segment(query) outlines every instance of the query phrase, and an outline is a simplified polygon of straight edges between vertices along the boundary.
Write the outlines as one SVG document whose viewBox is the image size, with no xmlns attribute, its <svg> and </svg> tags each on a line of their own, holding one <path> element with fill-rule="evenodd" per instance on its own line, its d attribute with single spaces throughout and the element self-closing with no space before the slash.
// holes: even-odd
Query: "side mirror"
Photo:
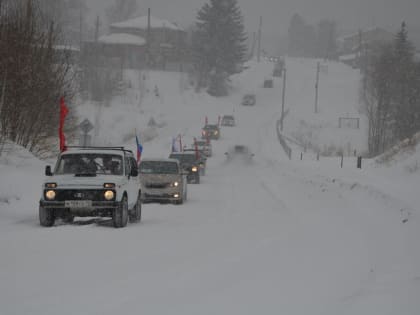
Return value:
<svg viewBox="0 0 420 315">
<path fill-rule="evenodd" d="M 45 175 L 48 176 L 53 176 L 51 169 L 51 167 L 49 164 L 47 167 L 46 165 L 45 171 Z"/>
<path fill-rule="evenodd" d="M 131 171 L 130 176 L 135 177 L 139 176 L 138 175 L 138 168 L 136 167 L 137 168 L 132 168 Z"/>
</svg>

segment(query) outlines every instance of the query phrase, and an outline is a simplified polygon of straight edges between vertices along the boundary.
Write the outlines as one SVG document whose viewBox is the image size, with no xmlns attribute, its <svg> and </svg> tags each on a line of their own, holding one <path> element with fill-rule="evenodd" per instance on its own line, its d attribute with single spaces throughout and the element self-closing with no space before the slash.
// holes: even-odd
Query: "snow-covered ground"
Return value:
<svg viewBox="0 0 420 315">
<path fill-rule="evenodd" d="M 309 150 L 300 157 L 301 147 L 292 144 L 292 160 L 288 159 L 278 141 L 275 127 L 281 111 L 282 78 L 275 78 L 273 89 L 262 89 L 263 80 L 271 74 L 273 64 L 250 62 L 250 68 L 232 79 L 232 94 L 228 97 L 216 99 L 204 94 L 195 94 L 184 74 L 176 73 L 126 74 L 133 88 L 109 107 L 86 105 L 79 109 L 80 119 L 89 118 L 94 124 L 93 140 L 97 144 L 135 146 L 134 129 L 140 134 L 144 148 L 143 157 L 168 157 L 173 137 L 181 133 L 184 144 L 189 145 L 199 134 L 206 115 L 210 122 L 217 122 L 219 115 L 234 113 L 238 126 L 223 128 L 221 139 L 213 142 L 213 156 L 208 160 L 206 173 L 200 185 L 189 185 L 188 201 L 181 206 L 152 204 L 143 205 L 143 221 L 123 229 L 115 229 L 105 224 L 79 221 L 74 224 L 43 228 L 39 226 L 37 208 L 46 161 L 39 161 L 23 149 L 13 150 L 0 158 L 0 314 L 307 314 L 418 314 L 420 307 L 420 230 L 418 190 L 420 179 L 417 163 L 420 159 L 419 146 L 411 152 L 398 155 L 387 164 L 379 164 L 373 160 L 364 160 L 362 169 L 357 169 L 355 157 L 346 155 L 342 169 L 338 157 L 321 157 L 319 162 Z M 358 106 L 358 74 L 350 68 L 332 62 L 320 75 L 319 114 L 313 114 L 316 60 L 287 59 L 286 107 L 290 110 L 285 122 L 285 134 L 291 137 L 303 136 L 321 149 L 327 145 L 343 151 L 366 151 L 366 125 Z M 251 164 L 236 160 L 227 162 L 224 154 L 233 144 L 246 144 L 255 154 Z M 360 129 L 338 129 L 338 116 L 361 117 Z M 256 107 L 239 106 L 243 93 L 256 93 Z M 158 126 L 146 126 L 152 116 Z M 160 91 L 157 97 L 153 91 L 156 85 Z"/>
</svg>

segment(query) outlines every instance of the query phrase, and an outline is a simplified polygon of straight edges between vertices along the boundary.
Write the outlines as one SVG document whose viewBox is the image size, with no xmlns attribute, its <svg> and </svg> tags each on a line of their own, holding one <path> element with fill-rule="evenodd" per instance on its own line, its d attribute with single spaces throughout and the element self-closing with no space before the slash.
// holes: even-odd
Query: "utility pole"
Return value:
<svg viewBox="0 0 420 315">
<path fill-rule="evenodd" d="M 283 73 L 283 82 L 282 99 L 282 106 L 281 117 L 281 121 L 280 128 L 281 126 L 281 131 L 283 131 L 284 119 L 284 113 L 285 101 L 286 83 L 286 69 L 284 66 Z"/>
<path fill-rule="evenodd" d="M 257 61 L 260 62 L 261 46 L 261 41 L 262 25 L 262 16 L 260 16 L 259 26 L 258 35 L 258 48 L 257 57 Z"/>
<path fill-rule="evenodd" d="M 146 68 L 150 67 L 149 66 L 150 60 L 150 49 L 151 31 L 150 33 L 151 27 L 151 10 L 149 7 L 148 10 L 147 22 L 146 47 Z"/>
<path fill-rule="evenodd" d="M 251 45 L 250 60 L 253 56 L 254 57 L 255 50 L 256 36 L 256 32 L 253 32 L 252 47 Z"/>
<path fill-rule="evenodd" d="M 320 67 L 320 63 L 318 60 L 317 65 L 316 79 L 315 88 L 315 113 L 318 113 L 318 93 L 319 77 Z"/>
<path fill-rule="evenodd" d="M 82 34 L 83 28 L 83 16 L 82 5 L 82 1 L 80 1 L 79 4 L 79 47 L 80 51 L 82 48 L 82 44 L 83 38 Z"/>
<path fill-rule="evenodd" d="M 95 38 L 94 36 L 95 43 L 97 43 L 99 36 L 99 27 L 100 21 L 99 14 L 96 19 L 95 28 L 95 36 L 94 34 Z"/>
</svg>

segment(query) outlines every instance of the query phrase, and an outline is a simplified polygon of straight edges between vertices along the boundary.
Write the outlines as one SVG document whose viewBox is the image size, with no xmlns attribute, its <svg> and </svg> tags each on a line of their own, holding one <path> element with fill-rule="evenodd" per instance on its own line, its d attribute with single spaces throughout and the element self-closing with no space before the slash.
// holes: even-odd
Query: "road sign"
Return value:
<svg viewBox="0 0 420 315">
<path fill-rule="evenodd" d="M 87 119 L 84 119 L 79 125 L 80 129 L 85 133 L 87 133 L 93 129 L 94 127 L 92 123 Z"/>
</svg>

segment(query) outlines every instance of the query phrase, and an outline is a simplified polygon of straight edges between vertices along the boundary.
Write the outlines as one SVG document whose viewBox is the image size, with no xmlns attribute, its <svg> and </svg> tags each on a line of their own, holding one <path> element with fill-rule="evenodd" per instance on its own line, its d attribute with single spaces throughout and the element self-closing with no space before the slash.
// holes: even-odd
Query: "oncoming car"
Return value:
<svg viewBox="0 0 420 315">
<path fill-rule="evenodd" d="M 182 170 L 179 161 L 175 159 L 143 159 L 139 166 L 139 171 L 141 175 L 141 180 L 142 202 L 161 202 L 165 201 L 180 204 L 187 200 L 187 185 L 186 172 Z"/>
<path fill-rule="evenodd" d="M 251 151 L 248 146 L 240 144 L 237 144 L 233 146 L 229 148 L 229 149 L 225 154 L 228 160 L 229 161 L 235 159 L 239 159 L 243 161 L 251 161 L 254 156 L 254 155 Z"/>
<path fill-rule="evenodd" d="M 72 222 L 75 216 L 86 217 L 111 217 L 114 227 L 118 228 L 126 226 L 128 221 L 136 222 L 141 220 L 141 195 L 137 164 L 132 152 L 121 147 L 86 147 L 82 148 L 74 147 L 67 150 L 59 155 L 54 171 L 51 171 L 51 167 L 47 166 L 45 171 L 46 179 L 43 185 L 42 194 L 39 204 L 39 219 L 42 226 L 53 226 L 57 218 L 61 218 L 66 222 Z"/>
</svg>

